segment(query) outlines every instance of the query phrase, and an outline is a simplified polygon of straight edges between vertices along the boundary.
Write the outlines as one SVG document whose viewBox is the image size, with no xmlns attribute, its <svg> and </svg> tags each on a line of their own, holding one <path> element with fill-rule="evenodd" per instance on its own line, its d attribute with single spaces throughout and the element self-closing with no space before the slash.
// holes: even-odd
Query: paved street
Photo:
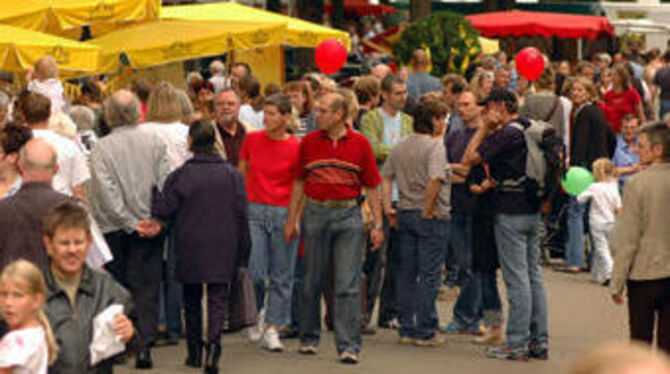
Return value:
<svg viewBox="0 0 670 374">
<path fill-rule="evenodd" d="M 604 287 L 591 284 L 586 274 L 575 276 L 546 270 L 545 275 L 549 302 L 550 336 L 550 360 L 545 362 L 517 363 L 486 359 L 483 355 L 483 348 L 470 343 L 470 338 L 463 336 L 448 336 L 446 344 L 438 348 L 420 348 L 408 346 L 399 346 L 396 342 L 396 333 L 389 330 L 379 330 L 375 336 L 364 337 L 363 352 L 359 366 L 345 366 L 337 362 L 331 333 L 324 333 L 319 355 L 308 357 L 297 354 L 297 340 L 285 340 L 289 352 L 278 354 L 268 353 L 248 342 L 242 334 L 224 337 L 224 350 L 221 373 L 250 374 L 262 373 L 279 374 L 326 373 L 381 373 L 388 374 L 477 373 L 554 374 L 563 373 L 567 365 L 583 350 L 599 342 L 626 339 L 626 309 L 612 304 Z M 188 369 L 182 364 L 185 355 L 183 343 L 178 347 L 157 348 L 153 353 L 157 369 L 144 373 L 197 373 L 198 370 Z M 442 319 L 450 317 L 452 302 L 438 302 Z M 136 370 L 121 368 L 117 373 L 130 373 Z"/>
</svg>

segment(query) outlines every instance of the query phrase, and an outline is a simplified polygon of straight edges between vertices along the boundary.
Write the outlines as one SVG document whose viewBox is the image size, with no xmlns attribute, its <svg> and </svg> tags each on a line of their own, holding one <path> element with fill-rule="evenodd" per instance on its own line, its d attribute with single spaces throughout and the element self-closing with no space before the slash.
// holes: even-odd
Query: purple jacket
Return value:
<svg viewBox="0 0 670 374">
<path fill-rule="evenodd" d="M 251 244 L 247 212 L 247 199 L 242 175 L 227 162 L 217 155 L 197 153 L 183 165 L 168 176 L 162 192 L 157 198 L 152 207 L 152 216 L 164 221 L 169 225 L 177 256 L 177 278 L 182 283 L 233 283 L 239 267 L 247 267 Z"/>
</svg>

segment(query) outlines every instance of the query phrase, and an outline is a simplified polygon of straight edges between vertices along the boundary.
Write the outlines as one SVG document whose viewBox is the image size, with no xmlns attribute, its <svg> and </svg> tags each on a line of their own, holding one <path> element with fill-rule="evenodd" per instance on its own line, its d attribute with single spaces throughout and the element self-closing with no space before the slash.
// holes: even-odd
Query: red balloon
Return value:
<svg viewBox="0 0 670 374">
<path fill-rule="evenodd" d="M 327 39 L 319 44 L 316 48 L 315 53 L 315 62 L 320 71 L 327 75 L 330 75 L 336 73 L 345 65 L 347 58 L 347 52 L 345 46 L 339 41 L 332 39 Z"/>
<path fill-rule="evenodd" d="M 531 47 L 526 47 L 517 54 L 515 59 L 516 65 L 516 69 L 520 75 L 531 81 L 533 81 L 540 77 L 540 76 L 544 70 L 545 64 L 545 60 L 543 54 L 538 49 Z"/>
</svg>

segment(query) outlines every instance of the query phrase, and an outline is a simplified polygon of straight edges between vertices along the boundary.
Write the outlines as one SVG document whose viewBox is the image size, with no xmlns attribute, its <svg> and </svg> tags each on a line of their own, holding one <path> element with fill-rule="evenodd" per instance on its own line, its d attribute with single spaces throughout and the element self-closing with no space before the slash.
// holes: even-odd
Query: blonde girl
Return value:
<svg viewBox="0 0 670 374">
<path fill-rule="evenodd" d="M 596 183 L 591 184 L 586 190 L 577 197 L 578 203 L 583 204 L 591 199 L 591 205 L 589 215 L 590 232 L 593 240 L 594 252 L 593 264 L 591 272 L 593 281 L 608 286 L 612 270 L 613 262 L 608 243 L 608 238 L 613 227 L 615 219 L 621 208 L 621 201 L 614 166 L 608 158 L 599 158 L 593 162 L 592 169 Z"/>
<path fill-rule="evenodd" d="M 54 336 L 47 318 L 42 308 L 45 301 L 45 282 L 41 272 L 35 265 L 25 260 L 18 260 L 7 265 L 0 275 L 0 312 L 11 330 L 0 340 L 0 374 L 46 374 L 48 365 L 52 364 L 56 361 L 58 349 Z"/>
</svg>

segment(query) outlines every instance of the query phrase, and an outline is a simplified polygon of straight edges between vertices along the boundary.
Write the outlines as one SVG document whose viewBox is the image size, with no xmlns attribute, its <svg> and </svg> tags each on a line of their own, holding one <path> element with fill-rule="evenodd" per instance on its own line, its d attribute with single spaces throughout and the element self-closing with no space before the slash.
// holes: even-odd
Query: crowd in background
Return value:
<svg viewBox="0 0 670 374">
<path fill-rule="evenodd" d="M 187 365 L 218 373 L 222 333 L 247 327 L 248 338 L 273 352 L 285 351 L 284 340 L 299 337 L 299 354 L 317 354 L 322 327 L 321 300 L 326 299 L 324 326 L 333 331 L 340 362 L 357 364 L 364 334 L 374 334 L 377 327 L 398 329 L 398 344 L 432 347 L 444 344 L 444 334 L 471 334 L 476 343 L 489 345 L 487 357 L 522 361 L 549 358 L 548 310 L 541 265 L 549 237 L 565 256 L 557 270 L 574 273 L 590 270 L 594 282 L 609 286 L 615 302 L 621 303 L 627 286 L 633 338 L 652 342 L 654 312 L 660 308 L 658 347 L 670 351 L 667 310 L 668 239 L 661 215 L 666 203 L 670 106 L 670 52 L 599 54 L 590 61 L 550 63 L 535 83 L 519 75 L 504 52 L 484 57 L 463 75 L 430 76 L 428 55 L 417 49 L 408 72 L 398 73 L 386 64 L 375 64 L 369 73 L 340 84 L 318 73 L 308 73 L 300 80 L 262 85 L 245 62 L 227 67 L 216 59 L 205 72 L 189 72 L 185 88 L 135 77 L 126 89 L 107 93 L 101 79 L 83 80 L 79 98 L 66 99 L 54 58 L 44 57 L 28 74 L 26 91 L 0 91 L 0 267 L 7 267 L 0 279 L 0 304 L 11 339 L 30 326 L 15 321 L 24 310 L 12 304 L 8 289 L 30 283 L 37 307 L 27 309 L 47 334 L 31 332 L 27 339 L 45 342 L 38 361 L 59 373 L 111 372 L 115 358 L 92 365 L 87 347 L 93 328 L 90 319 L 114 303 L 126 306 L 114 321 L 114 330 L 135 352 L 137 369 L 153 368 L 151 350 L 159 340 L 175 345 L 186 331 Z M 534 152 L 527 134 L 541 124 L 544 136 L 555 140 L 556 168 L 547 180 L 531 179 L 527 171 Z M 592 170 L 596 182 L 577 197 L 561 192 L 559 178 L 572 165 Z M 250 278 L 258 319 L 240 322 L 238 285 Z M 103 247 L 107 244 L 114 259 L 104 265 L 106 276 L 84 264 L 90 249 Z M 435 304 L 439 293 L 455 286 L 461 289 L 451 316 L 439 316 Z M 507 291 L 508 315 L 504 316 L 496 277 L 499 268 Z M 202 299 L 207 298 L 207 330 L 204 336 Z M 26 262 L 24 258 L 45 272 L 42 280 Z M 89 321 L 63 323 L 82 313 Z M 43 306 L 50 326 L 35 312 Z M 60 345 L 60 354 L 52 348 L 50 333 Z"/>
</svg>

